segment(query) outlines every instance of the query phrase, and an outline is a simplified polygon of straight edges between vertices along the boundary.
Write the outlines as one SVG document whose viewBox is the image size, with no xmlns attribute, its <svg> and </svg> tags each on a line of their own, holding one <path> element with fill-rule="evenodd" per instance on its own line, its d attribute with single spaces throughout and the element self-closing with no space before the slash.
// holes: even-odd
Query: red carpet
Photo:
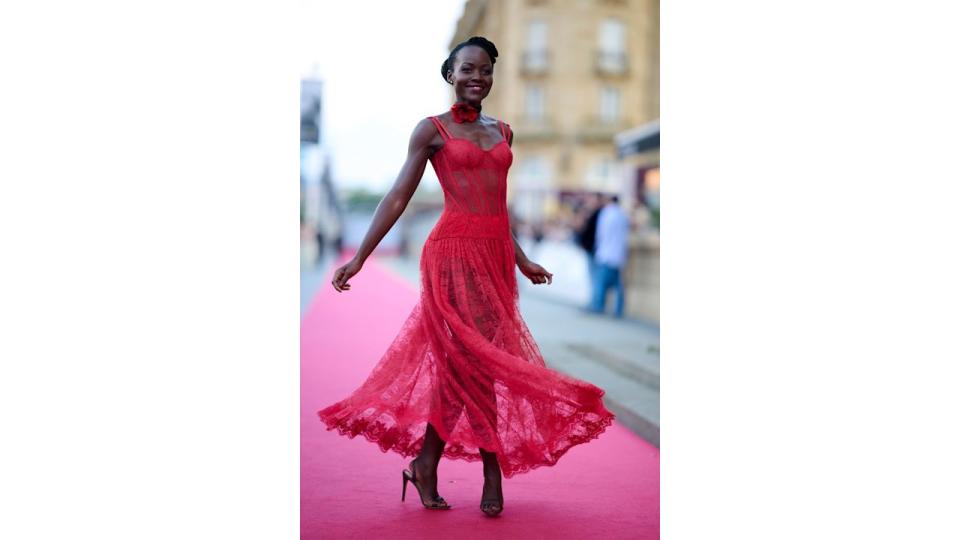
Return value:
<svg viewBox="0 0 960 540">
<path fill-rule="evenodd" d="M 346 396 L 366 378 L 417 301 L 417 291 L 370 258 L 360 273 L 351 280 L 352 290 L 339 294 L 331 288 L 328 277 L 303 317 L 301 329 L 301 530 L 303 539 L 455 538 L 459 540 L 486 538 L 561 539 L 646 539 L 659 537 L 659 451 L 615 422 L 599 439 L 572 449 L 553 467 L 541 468 L 504 481 L 504 513 L 498 518 L 488 518 L 479 511 L 482 464 L 443 459 L 439 469 L 439 491 L 454 508 L 448 511 L 428 511 L 421 506 L 414 487 L 409 485 L 406 502 L 400 502 L 401 472 L 407 461 L 399 455 L 381 452 L 378 447 L 362 438 L 349 439 L 324 428 L 315 411 Z"/>
</svg>

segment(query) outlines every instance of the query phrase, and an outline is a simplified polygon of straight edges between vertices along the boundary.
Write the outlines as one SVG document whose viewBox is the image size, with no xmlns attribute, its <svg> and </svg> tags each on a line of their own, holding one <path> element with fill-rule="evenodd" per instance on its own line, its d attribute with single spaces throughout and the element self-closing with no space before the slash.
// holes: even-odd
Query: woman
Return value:
<svg viewBox="0 0 960 540">
<path fill-rule="evenodd" d="M 483 461 L 484 482 L 480 508 L 486 515 L 497 516 L 503 509 L 501 475 L 508 477 L 540 466 L 552 465 L 571 447 L 597 437 L 614 419 L 602 403 L 603 390 L 547 368 L 517 308 L 518 292 L 514 265 L 534 284 L 552 283 L 552 274 L 528 259 L 511 234 L 506 204 L 506 173 L 512 161 L 512 132 L 507 124 L 480 114 L 481 103 L 493 86 L 493 65 L 498 54 L 494 44 L 481 37 L 473 37 L 455 47 L 442 65 L 442 75 L 454 88 L 457 100 L 449 112 L 422 120 L 412 132 L 407 159 L 396 182 L 378 206 L 371 225 L 354 258 L 333 272 L 332 286 L 339 292 L 351 290 L 349 281 L 400 216 L 414 192 L 429 158 L 444 190 L 445 209 L 421 251 L 421 299 L 368 379 L 351 396 L 318 412 L 327 427 L 348 436 L 362 435 L 385 451 L 391 450 L 414 459 L 403 473 L 402 501 L 409 481 L 417 488 L 423 506 L 434 510 L 451 508 L 437 491 L 437 469 L 441 457 Z"/>
</svg>

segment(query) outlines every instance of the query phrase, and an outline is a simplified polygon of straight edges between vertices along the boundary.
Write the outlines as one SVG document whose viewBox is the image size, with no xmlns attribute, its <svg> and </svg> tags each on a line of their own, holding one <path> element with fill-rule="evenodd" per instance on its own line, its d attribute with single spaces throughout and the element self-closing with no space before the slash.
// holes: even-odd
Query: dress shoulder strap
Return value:
<svg viewBox="0 0 960 540">
<path fill-rule="evenodd" d="M 498 123 L 500 127 L 501 133 L 505 141 L 509 142 L 510 138 L 510 129 L 509 125 L 502 121 L 498 120 Z"/>
<path fill-rule="evenodd" d="M 437 128 L 440 133 L 443 140 L 445 141 L 451 138 L 450 134 L 443 125 L 443 123 L 435 116 L 428 117 L 434 124 Z"/>
</svg>

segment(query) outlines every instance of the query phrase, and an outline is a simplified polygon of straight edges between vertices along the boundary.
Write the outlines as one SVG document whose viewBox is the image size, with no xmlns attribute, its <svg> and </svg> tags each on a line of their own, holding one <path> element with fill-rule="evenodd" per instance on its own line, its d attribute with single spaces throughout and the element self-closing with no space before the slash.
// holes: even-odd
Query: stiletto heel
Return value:
<svg viewBox="0 0 960 540">
<path fill-rule="evenodd" d="M 426 509 L 433 509 L 446 510 L 451 508 L 447 502 L 440 496 L 431 499 L 430 504 L 425 500 L 423 492 L 413 470 L 413 461 L 410 465 L 410 470 L 402 470 L 403 482 L 401 501 L 405 501 L 405 495 L 407 484 L 408 482 L 412 483 L 417 490 L 422 504 Z"/>
</svg>

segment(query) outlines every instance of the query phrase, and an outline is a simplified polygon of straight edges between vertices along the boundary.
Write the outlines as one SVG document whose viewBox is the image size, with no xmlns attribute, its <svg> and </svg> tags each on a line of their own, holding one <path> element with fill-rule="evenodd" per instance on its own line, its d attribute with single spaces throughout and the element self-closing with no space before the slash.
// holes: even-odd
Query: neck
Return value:
<svg viewBox="0 0 960 540">
<path fill-rule="evenodd" d="M 481 102 L 479 101 L 470 101 L 466 99 L 461 98 L 459 99 L 458 99 L 456 103 L 463 103 L 471 106 L 479 111 L 481 110 Z"/>
</svg>

